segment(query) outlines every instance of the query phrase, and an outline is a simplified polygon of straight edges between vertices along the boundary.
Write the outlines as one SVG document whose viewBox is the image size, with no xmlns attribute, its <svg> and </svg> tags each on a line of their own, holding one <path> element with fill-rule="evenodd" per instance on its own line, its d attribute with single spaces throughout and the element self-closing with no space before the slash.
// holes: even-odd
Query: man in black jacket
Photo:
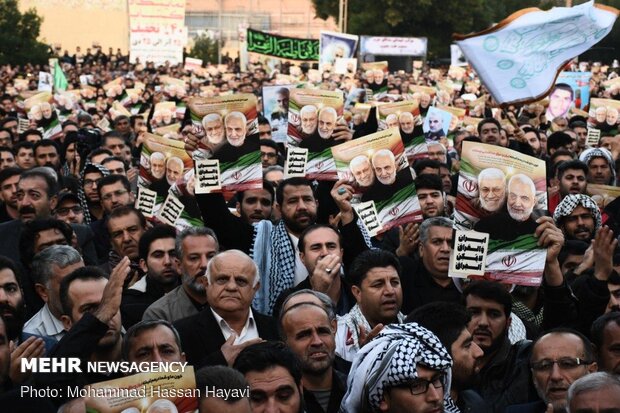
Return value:
<svg viewBox="0 0 620 413">
<path fill-rule="evenodd" d="M 178 321 L 174 324 L 180 334 L 188 362 L 197 368 L 204 365 L 232 365 L 236 357 L 243 348 L 263 340 L 277 340 L 277 331 L 273 319 L 253 311 L 250 306 L 254 296 L 259 287 L 259 278 L 258 269 L 249 256 L 238 250 L 228 250 L 217 255 L 208 263 L 206 274 L 202 279 L 206 286 L 206 293 L 209 307 L 197 314 Z"/>
</svg>

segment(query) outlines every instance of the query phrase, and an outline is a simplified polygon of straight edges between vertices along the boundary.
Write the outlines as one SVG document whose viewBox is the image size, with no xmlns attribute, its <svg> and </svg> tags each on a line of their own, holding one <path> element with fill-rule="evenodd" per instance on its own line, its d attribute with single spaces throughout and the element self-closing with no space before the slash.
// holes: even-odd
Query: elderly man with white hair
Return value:
<svg viewBox="0 0 620 413">
<path fill-rule="evenodd" d="M 224 131 L 222 119 L 221 115 L 217 113 L 212 113 L 207 115 L 203 118 L 201 123 L 205 132 L 205 135 L 209 143 L 213 145 L 217 145 L 221 143 L 224 138 Z"/>
<path fill-rule="evenodd" d="M 482 170 L 478 176 L 478 189 L 479 193 L 478 198 L 478 202 L 479 206 L 483 211 L 493 213 L 498 211 L 505 205 L 506 197 L 506 177 L 503 171 L 497 168 L 487 168 Z"/>
<path fill-rule="evenodd" d="M 491 239 L 512 241 L 521 236 L 528 234 L 534 234 L 538 225 L 536 221 L 542 215 L 541 211 L 534 211 L 537 201 L 535 185 L 530 177 L 524 174 L 515 174 L 509 180 L 507 187 L 507 206 L 506 210 L 500 210 L 492 215 L 481 218 L 474 226 L 474 230 L 481 232 L 485 232 L 490 234 Z"/>
<path fill-rule="evenodd" d="M 349 164 L 349 168 L 355 180 L 360 187 L 369 187 L 373 184 L 375 180 L 375 176 L 372 167 L 371 163 L 367 156 L 363 155 L 359 155 L 353 158 Z"/>
<path fill-rule="evenodd" d="M 301 120 L 301 132 L 307 135 L 312 135 L 316 131 L 318 123 L 318 109 L 313 105 L 306 105 L 301 108 L 299 113 Z"/>
<path fill-rule="evenodd" d="M 392 113 L 392 114 L 387 115 L 386 119 L 385 120 L 386 126 L 388 129 L 391 128 L 395 128 L 399 127 L 399 118 L 397 114 Z"/>
<path fill-rule="evenodd" d="M 165 155 L 160 152 L 153 152 L 150 156 L 149 160 L 150 162 L 150 171 L 153 178 L 158 179 L 162 179 L 167 171 L 165 167 L 166 163 Z"/>
<path fill-rule="evenodd" d="M 242 112 L 234 111 L 227 114 L 224 120 L 226 136 L 229 144 L 235 147 L 241 147 L 245 141 L 247 128 L 247 121 L 246 117 Z"/>
<path fill-rule="evenodd" d="M 407 186 L 412 184 L 413 180 L 410 168 L 406 167 L 399 170 L 395 156 L 389 149 L 380 149 L 375 152 L 371 158 L 372 169 L 376 178 L 374 184 L 363 194 L 362 199 L 363 202 L 370 200 L 378 201 L 387 200 L 399 191 Z"/>
<path fill-rule="evenodd" d="M 270 317 L 257 313 L 250 308 L 255 294 L 259 287 L 260 274 L 254 261 L 244 252 L 237 250 L 228 250 L 218 254 L 208 262 L 206 273 L 202 280 L 206 287 L 206 295 L 209 306 L 198 314 L 179 320 L 174 324 L 178 331 L 189 363 L 195 367 L 206 365 L 232 365 L 236 357 L 243 348 L 262 340 L 278 340 L 278 335 L 275 321 Z"/>
</svg>

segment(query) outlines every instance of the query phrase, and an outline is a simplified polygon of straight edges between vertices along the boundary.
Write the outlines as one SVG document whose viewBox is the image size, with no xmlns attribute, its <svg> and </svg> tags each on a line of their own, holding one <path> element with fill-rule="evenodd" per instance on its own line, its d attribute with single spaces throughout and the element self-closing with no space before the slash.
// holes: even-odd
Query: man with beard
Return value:
<svg viewBox="0 0 620 413">
<path fill-rule="evenodd" d="M 301 131 L 304 135 L 309 136 L 313 135 L 317 129 L 318 123 L 317 108 L 312 105 L 307 105 L 302 107 L 299 114 L 301 119 Z"/>
<path fill-rule="evenodd" d="M 236 210 L 240 217 L 246 222 L 252 224 L 259 222 L 264 219 L 271 219 L 273 208 L 274 197 L 275 195 L 273 186 L 271 184 L 264 182 L 262 189 L 247 190 L 238 192 L 237 197 Z"/>
<path fill-rule="evenodd" d="M 17 200 L 16 196 L 17 190 L 17 185 L 22 171 L 19 168 L 13 167 L 0 171 L 0 199 L 3 203 L 3 205 L 0 209 L 0 223 L 6 222 L 18 218 L 19 214 L 17 204 Z"/>
<path fill-rule="evenodd" d="M 165 174 L 165 155 L 160 152 L 153 152 L 149 158 L 150 162 L 150 172 L 154 179 L 158 180 L 163 178 Z"/>
<path fill-rule="evenodd" d="M 388 199 L 400 190 L 414 182 L 409 168 L 404 168 L 398 171 L 394 154 L 388 149 L 381 149 L 373 154 L 371 161 L 376 179 L 375 183 L 362 195 L 362 201 L 374 200 L 376 202 Z"/>
<path fill-rule="evenodd" d="M 168 158 L 166 162 L 166 179 L 168 184 L 172 185 L 178 181 L 182 177 L 183 173 L 184 165 L 182 160 L 178 157 L 173 156 Z"/>
<path fill-rule="evenodd" d="M 255 152 L 260 153 L 260 139 L 258 133 L 256 133 L 246 136 L 248 130 L 246 117 L 242 112 L 234 111 L 227 114 L 224 121 L 226 140 L 223 144 L 214 151 L 212 157 L 219 160 L 222 163 L 236 163 L 240 157 Z"/>
<path fill-rule="evenodd" d="M 478 187 L 479 195 L 477 200 L 479 207 L 485 215 L 498 212 L 505 205 L 506 197 L 506 178 L 504 173 L 502 170 L 495 168 L 487 168 L 482 170 L 478 176 Z"/>
<path fill-rule="evenodd" d="M 179 285 L 180 280 L 175 248 L 176 229 L 166 225 L 159 225 L 147 230 L 140 239 L 138 246 L 141 270 L 147 274 L 128 289 L 123 291 L 121 311 L 123 326 L 127 329 L 142 320 L 143 314 L 149 306 Z"/>
<path fill-rule="evenodd" d="M 415 188 L 422 212 L 423 218 L 424 219 L 441 216 L 445 215 L 444 211 L 445 207 L 445 195 L 443 191 L 443 185 L 440 176 L 429 174 L 420 174 L 414 181 Z"/>
<path fill-rule="evenodd" d="M 387 116 L 385 120 L 386 127 L 387 129 L 400 127 L 399 126 L 399 118 L 397 114 L 392 113 Z"/>
<path fill-rule="evenodd" d="M 298 358 L 300 362 L 302 373 L 302 386 L 306 412 L 311 413 L 337 413 L 346 389 L 346 376 L 336 370 L 333 365 L 335 358 L 335 334 L 337 326 L 337 319 L 331 319 L 325 309 L 320 305 L 308 302 L 302 302 L 289 307 L 280 314 L 279 325 L 282 339 Z"/>
<path fill-rule="evenodd" d="M 474 342 L 471 333 L 467 330 L 467 326 L 471 319 L 471 315 L 460 305 L 443 302 L 436 302 L 427 304 L 415 310 L 407 317 L 406 322 L 415 322 L 434 333 L 449 352 L 453 362 L 452 371 L 452 381 L 450 391 L 450 396 L 462 412 L 486 412 L 488 408 L 480 396 L 474 390 L 468 390 L 480 369 L 479 361 L 483 354 L 482 349 Z"/>
<path fill-rule="evenodd" d="M 508 405 L 528 403 L 539 399 L 530 378 L 529 361 L 531 354 L 531 342 L 525 340 L 512 344 L 508 336 L 509 327 L 511 323 L 512 299 L 506 288 L 499 283 L 488 281 L 476 281 L 469 284 L 463 291 L 463 299 L 466 308 L 472 317 L 467 329 L 473 335 L 474 341 L 484 352 L 481 362 L 481 370 L 472 386 L 490 406 L 493 411 L 503 411 Z M 561 231 L 553 225 L 551 218 L 543 217 L 538 219 L 538 226 L 534 234 L 540 241 L 540 246 L 546 250 L 545 270 L 543 274 L 542 292 L 545 297 L 543 307 L 544 314 L 543 329 L 547 330 L 573 321 L 576 317 L 572 293 L 564 281 L 558 260 L 558 255 L 564 243 L 564 238 Z"/>
<path fill-rule="evenodd" d="M 349 168 L 356 182 L 360 187 L 365 188 L 371 187 L 375 180 L 375 178 L 371 163 L 368 157 L 364 155 L 359 155 L 352 159 L 349 165 Z"/>
<path fill-rule="evenodd" d="M 163 319 L 171 322 L 197 314 L 208 305 L 204 285 L 200 279 L 205 273 L 208 263 L 219 251 L 219 244 L 216 234 L 208 227 L 191 227 L 184 230 L 177 235 L 175 243 L 176 258 L 179 262 L 179 267 L 182 277 L 182 284 L 175 288 L 153 303 L 146 309 L 142 318 L 144 320 L 154 320 Z"/>
<path fill-rule="evenodd" d="M 620 353 L 618 349 L 620 345 L 620 311 L 614 311 L 605 314 L 596 319 L 592 325 L 591 332 L 592 341 L 595 347 L 598 361 L 598 367 L 599 371 L 603 371 L 618 375 L 620 378 Z"/>
<path fill-rule="evenodd" d="M 341 142 L 332 139 L 332 135 L 336 126 L 338 117 L 336 110 L 334 108 L 325 106 L 318 111 L 318 127 L 316 132 L 302 140 L 299 145 L 300 148 L 307 148 L 312 153 L 320 153 L 330 147 L 334 146 Z"/>
<path fill-rule="evenodd" d="M 259 275 L 257 266 L 248 255 L 238 250 L 228 250 L 218 254 L 209 261 L 205 275 L 197 281 L 204 284 L 208 306 L 199 313 L 177 321 L 174 324 L 178 331 L 189 363 L 197 368 L 206 365 L 232 365 L 240 351 L 249 346 L 264 340 L 277 340 L 277 328 L 272 318 L 261 314 L 251 308 L 253 297 L 259 287 Z"/>
<path fill-rule="evenodd" d="M 221 194 L 211 194 L 197 195 L 196 199 L 201 210 L 203 221 L 214 230 L 223 246 L 229 249 L 238 249 L 247 253 L 251 253 L 259 266 L 261 277 L 261 286 L 254 299 L 254 308 L 265 314 L 271 314 L 274 305 L 281 292 L 300 283 L 309 275 L 299 256 L 298 240 L 303 230 L 316 222 L 318 204 L 313 187 L 310 182 L 303 178 L 290 178 L 281 182 L 276 191 L 276 210 L 283 218 L 275 225 L 269 220 L 263 220 L 252 225 L 235 216 L 229 211 Z M 347 243 L 342 247 L 353 257 L 359 251 L 367 247 L 350 203 L 352 189 L 343 182 L 337 182 L 331 193 L 341 214 L 339 229 Z M 338 192 L 341 187 L 344 191 Z"/>
<path fill-rule="evenodd" d="M 60 161 L 59 150 L 58 146 L 54 140 L 48 139 L 44 139 L 34 144 L 33 150 L 35 159 L 37 166 L 47 166 L 57 171 L 59 170 L 60 166 Z"/>
<path fill-rule="evenodd" d="M 477 129 L 478 135 L 482 143 L 496 145 L 500 145 L 501 135 L 500 137 L 501 124 L 496 119 L 492 118 L 485 118 L 477 124 Z"/>
<path fill-rule="evenodd" d="M 604 148 L 590 148 L 583 151 L 579 157 L 579 160 L 587 164 L 588 168 L 588 174 L 587 179 L 588 183 L 603 185 L 610 185 L 614 186 L 616 181 L 615 162 L 613 157 L 610 151 Z"/>
<path fill-rule="evenodd" d="M 558 206 L 555 211 L 553 217 L 557 226 L 562 229 L 567 240 L 579 240 L 589 242 L 593 239 L 596 233 L 601 227 L 601 214 L 596 203 L 589 196 L 580 194 L 572 195 L 566 196 Z"/>
<path fill-rule="evenodd" d="M 440 138 L 445 136 L 445 132 L 443 129 L 443 120 L 442 113 L 433 111 L 428 115 L 428 131 L 424 133 L 425 140 L 428 142 L 434 141 L 438 141 Z"/>
<path fill-rule="evenodd" d="M 202 120 L 202 125 L 204 129 L 206 138 L 209 143 L 214 146 L 218 145 L 223 141 L 224 137 L 224 131 L 223 124 L 221 116 L 217 113 L 213 113 L 205 116 Z"/>
<path fill-rule="evenodd" d="M 344 360 L 353 361 L 359 350 L 387 324 L 403 322 L 404 316 L 400 312 L 403 298 L 401 279 L 402 267 L 396 256 L 389 252 L 375 249 L 365 251 L 357 256 L 353 262 L 349 271 L 348 276 L 352 285 L 351 290 L 356 300 L 356 304 L 349 313 L 338 319 L 338 326 L 336 336 L 336 354 Z"/>
<path fill-rule="evenodd" d="M 140 238 L 146 230 L 146 219 L 142 213 L 130 205 L 126 206 L 121 206 L 111 211 L 107 223 L 107 227 L 109 234 L 112 248 L 109 254 L 109 261 L 101 267 L 109 272 L 113 268 L 125 257 L 130 258 L 130 265 L 131 273 L 126 282 L 131 285 L 144 275 L 142 268 L 139 265 L 139 251 L 138 246 Z"/>
<path fill-rule="evenodd" d="M 401 132 L 405 135 L 410 135 L 413 133 L 415 125 L 414 118 L 413 114 L 409 112 L 402 112 L 398 117 L 398 121 L 400 128 Z"/>
<path fill-rule="evenodd" d="M 553 214 L 559 203 L 568 195 L 586 194 L 587 186 L 587 180 L 588 168 L 586 164 L 578 160 L 563 161 L 558 165 L 556 174 L 558 187 L 558 192 L 550 196 L 548 201 L 549 207 L 549 212 Z"/>
<path fill-rule="evenodd" d="M 235 111 L 229 113 L 224 119 L 226 138 L 229 144 L 235 147 L 241 147 L 244 143 L 246 136 L 247 125 L 246 124 L 247 120 L 244 114 L 240 112 Z"/>
<path fill-rule="evenodd" d="M 78 192 L 81 204 L 84 209 L 85 223 L 89 224 L 102 218 L 103 218 L 104 214 L 103 208 L 100 201 L 97 183 L 100 178 L 109 175 L 109 171 L 104 167 L 98 164 L 91 163 L 87 163 L 80 175 L 80 184 L 81 188 Z"/>
<path fill-rule="evenodd" d="M 474 226 L 475 231 L 490 233 L 490 239 L 511 241 L 525 234 L 533 234 L 538 225 L 535 220 L 534 214 L 534 208 L 536 204 L 536 189 L 534 183 L 527 175 L 521 174 L 515 174 L 510 178 L 507 188 L 507 212 L 503 211 L 480 219 Z M 535 215 L 540 216 L 538 210 Z"/>
</svg>

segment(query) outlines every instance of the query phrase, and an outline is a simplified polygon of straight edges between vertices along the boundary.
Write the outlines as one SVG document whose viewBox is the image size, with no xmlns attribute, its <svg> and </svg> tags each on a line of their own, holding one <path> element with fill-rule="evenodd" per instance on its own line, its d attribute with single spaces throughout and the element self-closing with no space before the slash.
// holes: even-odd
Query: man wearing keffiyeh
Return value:
<svg viewBox="0 0 620 413">
<path fill-rule="evenodd" d="M 438 338 L 431 332 L 415 323 L 386 326 L 375 339 L 365 345 L 358 353 L 354 361 L 348 380 L 348 389 L 340 408 L 340 413 L 403 412 L 413 413 L 424 412 L 459 412 L 449 396 L 451 376 L 450 371 L 452 360 L 449 354 Z"/>
<path fill-rule="evenodd" d="M 616 180 L 615 163 L 611 152 L 605 148 L 590 148 L 581 153 L 579 160 L 587 164 L 589 172 L 587 177 L 588 183 L 607 185 L 615 185 Z"/>
<path fill-rule="evenodd" d="M 553 218 L 557 226 L 561 228 L 567 240 L 579 240 L 588 242 L 593 239 L 596 233 L 601 227 L 602 223 L 601 214 L 595 201 L 587 195 L 579 194 L 570 194 L 563 198 L 553 214 Z"/>
</svg>

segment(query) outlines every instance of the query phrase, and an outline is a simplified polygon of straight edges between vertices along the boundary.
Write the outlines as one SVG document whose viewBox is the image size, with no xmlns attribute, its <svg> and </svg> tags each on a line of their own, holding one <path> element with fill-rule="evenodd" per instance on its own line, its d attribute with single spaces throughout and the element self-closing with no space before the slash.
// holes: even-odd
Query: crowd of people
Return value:
<svg viewBox="0 0 620 413">
<path fill-rule="evenodd" d="M 605 117 L 591 118 L 586 111 L 572 111 L 574 96 L 562 107 L 566 89 L 557 86 L 546 101 L 498 108 L 470 67 L 455 71 L 422 65 L 411 72 L 389 72 L 378 87 L 363 69 L 348 75 L 316 71 L 305 65 L 284 64 L 274 72 L 256 61 L 241 72 L 237 61 L 190 70 L 180 66 L 133 63 L 120 53 L 80 52 L 58 56 L 69 86 L 35 105 L 27 100 L 39 93 L 38 72 L 49 72 L 49 66 L 0 66 L 0 406 L 14 406 L 16 411 L 86 411 L 85 400 L 62 397 L 22 398 L 20 388 L 63 388 L 97 383 L 122 376 L 115 373 L 29 373 L 20 368 L 23 361 L 43 357 L 77 357 L 84 361 L 187 361 L 196 371 L 196 388 L 251 389 L 238 397 L 200 396 L 199 411 L 320 413 L 345 412 L 608 412 L 620 410 L 620 215 L 613 192 L 592 197 L 588 185 L 617 186 L 620 151 L 617 110 L 607 108 Z M 414 183 L 423 218 L 370 238 L 353 207 L 351 181 L 317 182 L 284 175 L 285 145 L 272 139 L 278 116 L 263 116 L 262 87 L 293 83 L 310 88 L 364 92 L 348 104 L 341 119 L 332 111 L 301 113 L 302 126 L 311 118 L 342 143 L 377 131 L 376 104 L 385 101 L 417 100 L 419 116 L 396 116 L 387 121 L 405 137 L 422 124 L 430 106 L 449 106 L 464 110 L 476 124 L 459 123 L 443 134 L 440 119 L 432 118 L 427 154 L 407 167 L 407 184 Z M 453 243 L 454 212 L 462 142 L 502 146 L 547 162 L 548 213 L 528 226 L 546 252 L 542 285 L 536 287 L 505 284 L 489 280 L 455 281 L 448 275 Z M 144 215 L 136 205 L 142 145 L 162 127 L 192 155 L 201 143 L 186 115 L 156 116 L 155 105 L 166 101 L 182 107 L 192 95 L 208 97 L 251 92 L 259 98 L 258 123 L 264 187 L 237 193 L 230 201 L 220 193 L 194 194 L 194 207 L 205 225 L 176 228 Z M 515 192 L 502 186 L 505 178 L 490 170 L 478 178 L 481 208 L 509 213 L 504 198 Z M 591 64 L 590 96 L 620 101 L 619 68 Z M 350 167 L 357 183 L 401 179 L 365 158 Z M 154 155 L 150 159 L 150 174 L 166 180 L 165 191 L 182 177 L 172 161 Z M 222 119 L 202 122 L 208 138 L 223 134 Z M 597 144 L 587 140 L 589 128 L 601 131 Z M 282 91 L 278 103 L 285 111 L 289 96 Z M 359 103 L 370 104 L 370 113 L 361 111 Z M 445 89 L 446 80 L 461 87 Z M 487 230 L 498 230 L 497 218 Z M 119 105 L 131 114 L 119 115 Z"/>
</svg>

